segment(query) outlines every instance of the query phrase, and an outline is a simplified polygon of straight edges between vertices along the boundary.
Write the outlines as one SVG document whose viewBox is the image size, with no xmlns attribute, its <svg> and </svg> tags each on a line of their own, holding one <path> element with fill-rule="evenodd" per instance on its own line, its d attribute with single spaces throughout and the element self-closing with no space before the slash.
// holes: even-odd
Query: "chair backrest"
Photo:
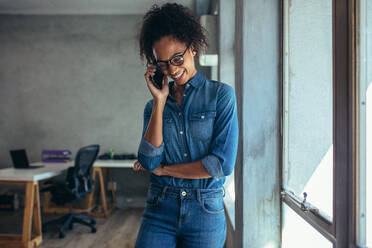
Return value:
<svg viewBox="0 0 372 248">
<path fill-rule="evenodd" d="M 99 145 L 91 145 L 84 147 L 80 148 L 75 158 L 75 163 L 74 167 L 70 168 L 68 171 L 66 180 L 67 186 L 71 193 L 75 195 L 77 198 L 81 198 L 92 191 L 92 169 L 94 161 L 95 161 L 99 151 Z"/>
</svg>

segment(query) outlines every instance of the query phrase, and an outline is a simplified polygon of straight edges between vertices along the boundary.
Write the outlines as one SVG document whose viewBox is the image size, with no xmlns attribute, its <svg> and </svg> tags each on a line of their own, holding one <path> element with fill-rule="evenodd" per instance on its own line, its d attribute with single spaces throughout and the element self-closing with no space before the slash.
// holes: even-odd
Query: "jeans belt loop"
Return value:
<svg viewBox="0 0 372 248">
<path fill-rule="evenodd" d="M 222 187 L 223 193 L 223 197 L 225 197 L 225 189 L 223 185 Z"/>
<path fill-rule="evenodd" d="M 165 194 L 168 187 L 169 186 L 165 186 L 162 191 L 161 198 L 164 199 L 165 198 Z"/>
<path fill-rule="evenodd" d="M 196 189 L 197 199 L 198 202 L 201 203 L 201 198 L 200 189 Z"/>
</svg>

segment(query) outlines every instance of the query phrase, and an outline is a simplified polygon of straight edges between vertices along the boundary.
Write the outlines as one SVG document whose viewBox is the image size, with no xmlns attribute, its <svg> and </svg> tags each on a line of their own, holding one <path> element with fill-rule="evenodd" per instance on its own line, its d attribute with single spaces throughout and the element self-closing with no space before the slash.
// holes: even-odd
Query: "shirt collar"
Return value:
<svg viewBox="0 0 372 248">
<path fill-rule="evenodd" d="M 194 87 L 197 88 L 201 87 L 204 83 L 206 78 L 205 78 L 204 74 L 198 71 L 195 75 L 188 83 Z"/>
<path fill-rule="evenodd" d="M 193 78 L 189 80 L 187 84 L 189 84 L 196 88 L 197 88 L 201 87 L 204 83 L 206 79 L 206 78 L 203 73 L 199 72 L 197 72 Z M 169 82 L 170 92 L 172 92 L 172 89 L 174 85 L 174 81 Z M 168 97 L 169 97 L 174 100 L 174 98 L 170 93 Z"/>
</svg>

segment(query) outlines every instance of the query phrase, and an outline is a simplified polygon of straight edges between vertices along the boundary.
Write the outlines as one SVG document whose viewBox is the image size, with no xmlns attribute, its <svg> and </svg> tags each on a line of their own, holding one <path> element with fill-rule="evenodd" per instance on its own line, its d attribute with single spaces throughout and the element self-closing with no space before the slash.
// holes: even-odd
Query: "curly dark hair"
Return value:
<svg viewBox="0 0 372 248">
<path fill-rule="evenodd" d="M 152 6 L 150 10 L 143 16 L 142 27 L 138 36 L 140 49 L 140 56 L 142 60 L 146 57 L 147 63 L 154 64 L 156 60 L 153 54 L 153 44 L 165 36 L 172 36 L 181 42 L 193 47 L 197 55 L 205 50 L 208 45 L 206 34 L 207 31 L 204 29 L 195 16 L 189 9 L 181 5 L 174 3 L 166 3 L 160 7 L 156 4 Z"/>
</svg>

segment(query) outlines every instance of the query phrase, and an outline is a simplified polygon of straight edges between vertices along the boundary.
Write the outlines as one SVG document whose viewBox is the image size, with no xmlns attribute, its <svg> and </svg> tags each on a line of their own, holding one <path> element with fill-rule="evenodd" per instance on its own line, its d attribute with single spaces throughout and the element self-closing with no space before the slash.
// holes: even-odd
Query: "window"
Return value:
<svg viewBox="0 0 372 248">
<path fill-rule="evenodd" d="M 353 48 L 354 28 L 352 20 L 354 8 L 354 1 L 340 0 L 284 0 L 283 5 L 283 131 L 282 196 L 282 248 L 305 247 L 309 238 L 317 243 L 316 248 L 329 247 L 346 247 L 355 242 L 356 229 L 354 224 L 355 192 L 353 186 L 357 180 L 355 172 L 355 157 L 353 151 L 356 147 L 352 145 L 355 137 L 353 130 L 354 120 L 353 103 L 354 89 L 353 82 L 355 74 L 352 70 L 355 52 Z"/>
<path fill-rule="evenodd" d="M 247 1 L 238 0 L 237 4 L 236 41 L 236 82 L 239 87 L 237 93 L 241 97 L 242 121 L 241 166 L 236 174 L 237 212 L 235 236 L 239 247 L 265 247 L 281 245 L 283 247 L 306 247 L 311 239 L 312 247 L 331 247 L 335 248 L 352 247 L 356 244 L 356 189 L 355 136 L 355 75 L 355 4 L 360 0 L 294 0 L 272 1 Z M 281 149 L 267 149 L 275 146 L 276 139 L 266 134 L 275 134 L 275 128 L 266 129 L 268 123 L 275 114 L 264 111 L 274 110 L 278 104 L 267 99 L 275 99 L 276 88 L 279 84 L 282 88 L 280 112 L 280 141 Z M 278 84 L 275 75 L 277 47 L 281 47 L 282 83 Z M 277 12 L 282 19 L 282 35 L 275 33 L 278 21 Z M 278 188 L 274 179 L 280 179 L 281 201 L 275 202 Z M 280 167 L 280 176 L 270 177 Z M 280 151 L 279 162 L 275 160 L 276 151 Z M 283 41 L 276 41 L 277 36 Z M 274 5 L 280 2 L 281 7 Z M 280 219 L 274 218 L 280 215 Z"/>
<path fill-rule="evenodd" d="M 324 212 L 327 216 L 332 217 L 333 195 L 333 143 L 332 126 L 333 120 L 332 116 L 333 110 L 332 65 L 332 0 L 297 0 L 286 6 L 286 18 L 285 41 L 286 45 L 285 56 L 285 78 L 284 97 L 285 101 L 284 108 L 284 154 L 283 188 L 301 198 L 306 192 L 307 200 Z"/>
<path fill-rule="evenodd" d="M 284 195 L 291 199 L 305 212 L 309 211 L 315 217 L 311 217 L 313 222 L 324 222 L 329 227 L 332 221 L 333 211 L 333 101 L 332 32 L 332 0 L 298 0 L 296 1 L 284 1 L 284 57 L 283 118 L 284 122 L 283 143 L 283 185 Z M 305 222 L 300 222 L 294 211 L 289 211 L 287 205 L 284 200 L 282 215 L 283 226 L 282 235 L 282 248 L 299 247 L 299 242 L 293 242 L 294 231 L 302 240 L 311 233 L 317 232 Z M 323 245 L 318 247 L 333 247 L 331 243 L 323 236 L 314 234 L 313 238 Z"/>
</svg>

